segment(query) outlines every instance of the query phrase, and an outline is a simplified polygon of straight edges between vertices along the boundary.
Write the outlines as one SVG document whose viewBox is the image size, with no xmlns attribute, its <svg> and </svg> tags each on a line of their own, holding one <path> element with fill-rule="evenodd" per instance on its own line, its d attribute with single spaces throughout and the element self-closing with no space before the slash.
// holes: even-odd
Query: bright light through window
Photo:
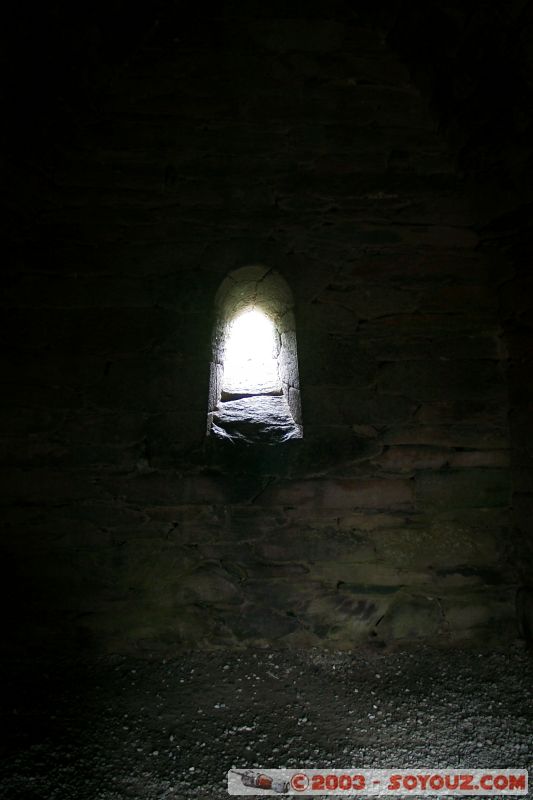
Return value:
<svg viewBox="0 0 533 800">
<path fill-rule="evenodd" d="M 257 394 L 270 393 L 281 390 L 276 353 L 276 329 L 271 319 L 257 308 L 248 308 L 233 319 L 229 327 L 226 343 L 224 362 L 223 390 L 228 393 L 243 394 Z"/>
</svg>

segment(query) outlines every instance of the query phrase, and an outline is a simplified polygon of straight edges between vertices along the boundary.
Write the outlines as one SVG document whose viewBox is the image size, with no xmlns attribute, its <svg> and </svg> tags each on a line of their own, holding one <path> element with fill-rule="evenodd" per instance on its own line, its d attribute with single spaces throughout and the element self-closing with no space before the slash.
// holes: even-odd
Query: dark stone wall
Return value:
<svg viewBox="0 0 533 800">
<path fill-rule="evenodd" d="M 506 318 L 515 320 L 521 291 L 516 283 L 508 315 L 500 282 L 509 275 L 509 257 L 484 231 L 470 175 L 462 170 L 427 96 L 413 80 L 396 38 L 339 5 L 333 14 L 314 7 L 290 18 L 275 9 L 247 17 L 227 10 L 216 19 L 163 20 L 144 38 L 135 30 L 135 51 L 121 69 L 105 70 L 96 105 L 71 113 L 67 139 L 33 180 L 13 214 L 8 285 L 3 299 L 8 348 L 5 359 L 3 584 L 12 612 L 12 643 L 91 645 L 112 650 L 279 643 L 351 647 L 361 643 L 421 639 L 443 642 L 502 640 L 516 635 L 514 597 L 521 578 L 516 534 L 512 533 L 509 446 Z M 273 447 L 233 445 L 205 438 L 215 293 L 229 271 L 259 262 L 283 274 L 295 297 L 304 438 Z M 522 366 L 510 378 L 512 398 L 522 384 Z M 24 169 L 9 171 L 14 186 Z M 528 400 L 513 413 L 526 414 Z"/>
<path fill-rule="evenodd" d="M 531 272 L 530 267 L 533 251 L 531 224 L 533 205 L 533 5 L 525 0 L 464 4 L 452 2 L 423 5 L 398 1 L 379 8 L 380 19 L 389 32 L 389 40 L 410 66 L 411 73 L 424 92 L 452 146 L 477 218 L 477 228 L 483 248 L 491 254 L 498 276 L 499 315 L 508 353 L 507 379 L 509 388 L 512 471 L 513 544 L 518 582 L 522 585 L 519 613 L 522 630 L 533 637 L 532 599 L 533 595 L 533 433 L 531 425 L 531 371 L 533 356 L 533 320 Z"/>
</svg>

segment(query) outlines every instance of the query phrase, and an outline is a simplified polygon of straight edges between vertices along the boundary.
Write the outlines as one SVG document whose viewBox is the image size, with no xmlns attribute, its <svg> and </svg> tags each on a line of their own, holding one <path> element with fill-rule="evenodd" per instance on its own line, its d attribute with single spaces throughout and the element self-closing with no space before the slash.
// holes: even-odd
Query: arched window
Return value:
<svg viewBox="0 0 533 800">
<path fill-rule="evenodd" d="M 302 436 L 302 426 L 295 327 L 292 294 L 285 280 L 276 272 L 265 267 L 254 266 L 241 268 L 230 273 L 222 283 L 216 297 L 216 320 L 213 340 L 208 417 L 208 435 L 233 441 L 278 443 Z"/>
</svg>

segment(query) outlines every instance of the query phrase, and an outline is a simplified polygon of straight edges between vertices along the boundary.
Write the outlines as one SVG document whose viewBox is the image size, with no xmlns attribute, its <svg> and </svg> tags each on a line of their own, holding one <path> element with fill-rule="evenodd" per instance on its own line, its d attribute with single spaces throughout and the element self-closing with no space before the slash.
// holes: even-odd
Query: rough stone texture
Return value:
<svg viewBox="0 0 533 800">
<path fill-rule="evenodd" d="M 498 312 L 506 351 L 506 374 L 509 393 L 513 526 L 510 536 L 522 597 L 533 594 L 533 503 L 533 432 L 531 422 L 531 382 L 533 351 L 533 314 L 530 266 L 533 253 L 530 219 L 533 206 L 531 140 L 533 125 L 533 12 L 530 3 L 502 3 L 488 7 L 475 3 L 471 13 L 455 4 L 428 8 L 421 12 L 421 6 L 398 4 L 392 13 L 394 20 L 390 41 L 409 61 L 412 73 L 425 74 L 424 83 L 429 96 L 458 153 L 458 162 L 466 177 L 466 186 L 478 219 L 481 247 L 497 283 Z M 532 613 L 520 601 L 521 626 L 532 630 Z M 425 40 L 423 57 L 413 44 L 422 33 Z"/>
<path fill-rule="evenodd" d="M 530 186 L 531 72 L 521 44 L 516 99 L 485 72 L 497 49 L 501 66 L 518 31 L 531 29 L 530 13 L 518 3 L 468 14 L 460 5 L 390 3 L 357 16 L 349 6 L 314 3 L 299 17 L 277 2 L 257 14 L 232 6 L 212 18 L 178 19 L 169 4 L 157 27 L 134 15 L 127 23 L 129 48 L 108 57 L 114 31 L 89 36 L 77 59 L 68 34 L 61 53 L 73 56 L 71 73 L 55 52 L 59 90 L 47 113 L 46 97 L 28 113 L 28 130 L 9 142 L 6 285 L 1 301 L 5 332 L 2 438 L 2 584 L 5 606 L 14 609 L 6 636 L 14 646 L 70 644 L 115 650 L 266 644 L 355 646 L 369 638 L 464 641 L 516 636 L 514 600 L 517 586 L 530 584 L 532 559 L 531 286 Z M 215 296 L 227 272 L 255 263 L 267 264 L 284 276 L 294 294 L 304 438 L 271 447 L 208 441 L 206 433 Z"/>
<path fill-rule="evenodd" d="M 242 441 L 247 443 L 262 442 L 266 441 L 273 444 L 287 441 L 292 438 L 300 438 L 301 432 L 295 424 L 284 396 L 263 396 L 258 393 L 252 397 L 226 401 L 219 404 L 218 408 L 213 414 L 213 430 L 218 436 L 234 441 Z"/>
</svg>

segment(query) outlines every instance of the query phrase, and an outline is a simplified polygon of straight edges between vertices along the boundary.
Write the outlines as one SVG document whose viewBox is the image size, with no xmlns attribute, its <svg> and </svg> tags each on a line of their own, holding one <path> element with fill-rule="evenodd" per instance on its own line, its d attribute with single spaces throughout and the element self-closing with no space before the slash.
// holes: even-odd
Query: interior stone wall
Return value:
<svg viewBox="0 0 533 800">
<path fill-rule="evenodd" d="M 466 5 L 456 1 L 426 5 L 395 0 L 374 10 L 388 30 L 390 43 L 409 65 L 412 74 L 438 117 L 441 126 L 452 146 L 476 215 L 481 247 L 492 261 L 498 278 L 499 316 L 508 354 L 507 375 L 509 389 L 512 486 L 512 544 L 518 584 L 518 614 L 521 631 L 526 638 L 533 639 L 533 432 L 531 424 L 531 368 L 533 356 L 533 317 L 530 266 L 533 250 L 531 216 L 533 205 L 533 161 L 531 147 L 533 132 L 533 5 L 525 0 L 506 0 L 488 5 L 478 2 Z"/>
<path fill-rule="evenodd" d="M 299 16 L 226 17 L 153 31 L 127 68 L 117 74 L 42 186 L 23 240 L 15 242 L 3 310 L 9 347 L 5 363 L 4 496 L 2 548 L 6 601 L 17 610 L 9 635 L 14 643 L 91 645 L 109 650 L 258 645 L 320 645 L 342 647 L 418 639 L 440 642 L 489 641 L 515 636 L 516 561 L 511 535 L 507 368 L 495 258 L 481 240 L 465 183 L 427 102 L 379 28 L 364 25 L 350 14 Z M 240 447 L 205 437 L 216 291 L 230 270 L 265 262 L 283 275 L 294 294 L 304 437 L 279 446 Z"/>
</svg>

